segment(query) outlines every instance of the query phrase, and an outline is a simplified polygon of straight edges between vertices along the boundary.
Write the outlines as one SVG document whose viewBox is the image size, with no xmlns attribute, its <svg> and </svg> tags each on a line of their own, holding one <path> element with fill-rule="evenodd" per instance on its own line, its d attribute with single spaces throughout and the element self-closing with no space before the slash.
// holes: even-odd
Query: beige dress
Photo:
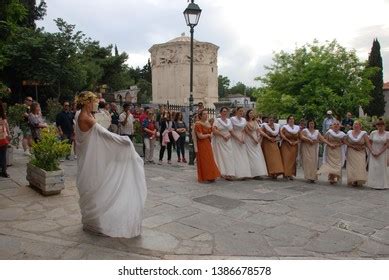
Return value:
<svg viewBox="0 0 389 280">
<path fill-rule="evenodd" d="M 269 176 L 274 176 L 279 175 L 284 173 L 284 171 L 281 154 L 277 142 L 271 142 L 265 136 L 262 140 L 262 150 L 264 155 Z M 275 140 L 279 132 L 279 125 L 274 123 L 274 129 L 270 128 L 268 124 L 263 124 L 263 131 L 269 136 Z"/>
<path fill-rule="evenodd" d="M 341 179 L 341 173 L 344 160 L 344 155 L 342 146 L 334 148 L 328 147 L 325 144 L 325 149 L 323 155 L 323 164 L 320 168 L 317 173 L 318 175 L 323 174 L 329 174 L 329 177 L 333 176 L 337 180 Z M 342 139 L 347 135 L 341 131 L 335 132 L 331 129 L 329 129 L 326 134 L 328 141 L 334 144 L 338 144 L 342 142 Z"/>
<path fill-rule="evenodd" d="M 212 142 L 212 147 L 215 160 L 220 171 L 223 176 L 235 176 L 235 162 L 234 157 L 232 151 L 232 140 L 225 141 L 223 137 L 219 136 L 213 135 Z M 220 133 L 224 135 L 228 135 L 233 128 L 231 121 L 227 118 L 225 122 L 221 118 L 217 118 L 213 126 L 216 127 Z"/>
<path fill-rule="evenodd" d="M 319 143 L 317 142 L 319 137 L 319 131 L 315 130 L 312 134 L 308 129 L 304 129 L 302 133 L 306 137 L 316 142 L 313 144 L 303 141 L 300 146 L 302 166 L 304 173 L 304 178 L 307 180 L 314 180 L 314 181 L 318 179 L 317 172 L 318 161 L 319 157 L 318 158 Z"/>
<path fill-rule="evenodd" d="M 351 144 L 364 148 L 361 150 L 356 150 L 350 147 L 347 148 L 347 167 L 346 165 L 347 173 L 347 183 L 350 184 L 355 182 L 359 184 L 364 184 L 367 180 L 366 159 L 366 155 L 364 135 L 367 133 L 365 131 L 361 131 L 357 137 L 354 137 L 352 134 L 353 129 L 347 132 L 347 141 Z"/>
<path fill-rule="evenodd" d="M 370 155 L 369 160 L 369 166 L 367 186 L 376 189 L 389 189 L 389 171 L 387 163 L 387 156 L 388 158 L 387 152 L 383 152 L 380 156 L 376 157 Z M 389 139 L 389 132 L 385 131 L 385 133 L 381 134 L 376 130 L 370 134 L 370 139 L 372 143 L 372 149 L 377 152 L 381 150 Z"/>
<path fill-rule="evenodd" d="M 260 176 L 264 176 L 268 174 L 264 157 L 260 143 L 256 143 L 255 143 L 251 137 L 246 137 L 245 143 L 251 171 L 251 176 L 254 177 Z M 258 136 L 257 130 L 260 128 L 257 122 L 254 122 L 252 126 L 249 122 L 246 127 L 248 131 L 246 131 L 247 135 L 249 132 L 255 140 L 256 139 L 259 142 L 262 140 Z"/>
<path fill-rule="evenodd" d="M 298 152 L 298 145 L 292 145 L 288 142 L 284 140 L 283 139 L 281 146 L 281 154 L 283 163 L 284 171 L 284 176 L 290 177 L 292 176 L 296 176 L 296 164 Z M 299 126 L 295 126 L 291 129 L 289 125 L 286 125 L 282 128 L 284 136 L 289 140 L 294 142 L 298 140 L 299 138 Z"/>
</svg>

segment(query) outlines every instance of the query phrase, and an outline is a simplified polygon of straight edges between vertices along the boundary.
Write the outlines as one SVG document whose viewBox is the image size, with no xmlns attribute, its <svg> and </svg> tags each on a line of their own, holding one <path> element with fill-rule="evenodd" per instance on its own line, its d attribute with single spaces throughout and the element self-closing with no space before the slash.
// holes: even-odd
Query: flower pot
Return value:
<svg viewBox="0 0 389 280">
<path fill-rule="evenodd" d="M 55 171 L 46 171 L 33 165 L 29 162 L 27 165 L 27 174 L 26 178 L 29 182 L 31 187 L 43 195 L 46 196 L 58 194 L 65 188 L 64 182 L 64 172 L 62 169 Z"/>
<path fill-rule="evenodd" d="M 13 163 L 13 150 L 14 148 L 10 145 L 8 145 L 6 156 L 6 162 L 7 166 L 11 166 Z"/>
</svg>

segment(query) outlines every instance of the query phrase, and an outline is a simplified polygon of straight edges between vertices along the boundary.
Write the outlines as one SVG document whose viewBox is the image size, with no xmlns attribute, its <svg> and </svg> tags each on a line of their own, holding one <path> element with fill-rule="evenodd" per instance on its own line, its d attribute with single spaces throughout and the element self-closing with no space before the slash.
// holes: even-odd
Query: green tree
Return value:
<svg viewBox="0 0 389 280">
<path fill-rule="evenodd" d="M 273 58 L 273 65 L 266 67 L 268 72 L 262 77 L 255 78 L 263 83 L 262 87 L 256 91 L 257 101 L 257 110 L 266 114 L 275 114 L 281 117 L 285 117 L 289 114 L 294 114 L 298 118 L 305 117 L 321 120 L 326 111 L 330 109 L 338 116 L 342 116 L 348 111 L 356 113 L 359 106 L 366 106 L 371 98 L 365 94 L 372 89 L 372 84 L 368 78 L 372 74 L 359 60 L 354 51 L 348 51 L 334 40 L 321 45 L 318 41 L 303 46 L 290 53 L 283 51 L 275 54 Z"/>
<path fill-rule="evenodd" d="M 27 14 L 22 23 L 22 26 L 34 29 L 36 28 L 35 20 L 41 20 L 46 15 L 47 7 L 46 2 L 42 0 L 41 0 L 39 5 L 36 5 L 36 0 L 21 0 L 18 2 L 21 2 L 25 7 L 27 11 Z"/>
<path fill-rule="evenodd" d="M 230 82 L 229 78 L 225 76 L 219 75 L 218 78 L 218 94 L 219 98 L 225 98 L 229 92 Z"/>
<path fill-rule="evenodd" d="M 371 116 L 380 116 L 384 115 L 385 111 L 385 100 L 383 92 L 383 66 L 382 59 L 380 51 L 380 45 L 377 39 L 374 39 L 372 47 L 369 56 L 368 60 L 367 67 L 372 69 L 375 73 L 371 76 L 370 80 L 374 86 L 369 95 L 373 98 L 365 109 L 366 113 Z"/>
<path fill-rule="evenodd" d="M 149 58 L 148 61 L 143 67 L 141 71 L 140 69 L 140 75 L 141 79 L 143 79 L 149 82 L 150 83 L 152 82 L 152 78 L 151 63 Z"/>
<path fill-rule="evenodd" d="M 229 94 L 234 94 L 232 95 L 238 94 L 245 95 L 246 91 L 246 85 L 245 85 L 241 82 L 237 82 L 236 84 L 229 89 Z"/>
<path fill-rule="evenodd" d="M 152 85 L 151 83 L 144 79 L 140 79 L 137 84 L 139 91 L 137 98 L 137 102 L 141 104 L 148 103 L 150 103 L 152 99 Z"/>
<path fill-rule="evenodd" d="M 2 0 L 0 3 L 0 42 L 6 40 L 11 34 L 13 30 L 23 22 L 27 15 L 27 9 L 17 0 Z"/>
<path fill-rule="evenodd" d="M 85 89 L 94 90 L 99 86 L 105 84 L 112 90 L 125 89 L 140 82 L 145 96 L 151 96 L 151 71 L 150 62 L 142 68 L 129 68 L 127 64 L 128 56 L 125 52 L 119 53 L 117 47 L 109 46 L 101 46 L 99 42 L 86 37 L 83 32 L 76 30 L 76 26 L 68 23 L 59 18 L 55 20 L 59 31 L 52 33 L 46 32 L 42 29 L 35 28 L 35 21 L 41 19 L 46 13 L 46 2 L 42 0 L 38 6 L 34 0 L 5 0 L 0 2 L 0 85 L 2 89 L 11 88 L 12 92 L 9 96 L 10 102 L 21 102 L 24 95 L 35 95 L 35 88 L 30 86 L 23 86 L 23 80 L 38 80 L 41 84 L 38 89 L 39 93 L 39 101 L 43 106 L 48 98 L 54 98 L 60 101 L 64 99 L 70 100 L 78 92 Z M 146 80 L 149 84 L 142 81 Z"/>
</svg>

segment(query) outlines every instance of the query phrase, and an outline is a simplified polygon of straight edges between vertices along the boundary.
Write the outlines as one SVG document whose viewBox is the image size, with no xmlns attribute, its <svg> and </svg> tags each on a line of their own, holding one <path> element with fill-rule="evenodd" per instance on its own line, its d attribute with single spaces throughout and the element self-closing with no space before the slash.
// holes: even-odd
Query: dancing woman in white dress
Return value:
<svg viewBox="0 0 389 280">
<path fill-rule="evenodd" d="M 76 184 L 80 194 L 79 204 L 81 209 L 83 228 L 87 230 L 109 236 L 131 238 L 141 234 L 142 214 L 147 193 L 143 162 L 137 153 L 130 139 L 126 136 L 120 136 L 112 133 L 97 123 L 92 114 L 93 109 L 97 104 L 98 100 L 92 92 L 82 92 L 77 98 L 77 105 L 82 108 L 75 117 L 75 140 L 77 144 L 78 166 Z"/>
<path fill-rule="evenodd" d="M 253 177 L 257 177 L 264 176 L 268 174 L 264 157 L 261 146 L 261 138 L 260 129 L 257 121 L 256 120 L 255 115 L 252 109 L 251 109 L 246 112 L 246 116 L 247 124 L 245 128 L 245 132 L 247 136 L 245 142 L 248 156 L 250 165 L 251 175 Z"/>
<path fill-rule="evenodd" d="M 213 125 L 213 133 L 212 146 L 215 160 L 221 173 L 222 177 L 228 180 L 232 180 L 235 175 L 235 163 L 232 151 L 231 130 L 232 132 L 233 128 L 231 121 L 227 117 L 229 111 L 227 107 L 222 107 L 220 110 L 221 117 L 216 119 Z"/>
<path fill-rule="evenodd" d="M 244 111 L 243 107 L 238 107 L 236 110 L 236 116 L 232 117 L 231 120 L 234 129 L 230 132 L 232 136 L 232 153 L 234 158 L 235 164 L 235 176 L 238 178 L 247 178 L 252 177 L 251 174 L 250 165 L 247 153 L 247 149 L 245 143 L 247 140 L 244 133 L 244 129 L 247 123 L 245 118 L 243 117 Z"/>
<path fill-rule="evenodd" d="M 385 122 L 381 117 L 376 124 L 377 130 L 371 132 L 370 137 L 370 142 L 372 146 L 372 153 L 369 159 L 369 167 L 367 185 L 368 186 L 375 189 L 389 189 L 389 172 L 387 162 L 387 149 L 389 145 L 389 132 L 385 130 Z"/>
</svg>

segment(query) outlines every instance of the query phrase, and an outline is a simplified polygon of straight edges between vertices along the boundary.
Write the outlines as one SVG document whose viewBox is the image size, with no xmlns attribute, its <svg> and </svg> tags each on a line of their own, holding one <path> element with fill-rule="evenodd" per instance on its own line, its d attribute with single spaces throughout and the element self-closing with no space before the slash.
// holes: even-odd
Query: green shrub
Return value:
<svg viewBox="0 0 389 280">
<path fill-rule="evenodd" d="M 137 143 L 142 143 L 142 129 L 141 125 L 139 121 L 135 121 L 134 124 L 134 142 Z"/>
<path fill-rule="evenodd" d="M 11 140 L 11 144 L 17 146 L 15 147 L 19 147 L 19 145 L 20 139 L 22 134 L 26 134 L 27 131 L 30 130 L 24 116 L 27 110 L 26 106 L 23 104 L 16 104 L 8 107 L 7 113 L 7 117 L 9 124 L 10 128 Z M 19 126 L 20 130 L 16 129 Z"/>
<path fill-rule="evenodd" d="M 71 146 L 66 140 L 62 141 L 58 139 L 57 134 L 57 129 L 53 126 L 49 126 L 48 128 L 42 129 L 41 134 L 41 140 L 37 143 L 33 143 L 32 148 L 32 154 L 31 163 L 36 166 L 44 170 L 48 171 L 52 171 L 59 170 L 60 159 L 70 154 Z"/>
</svg>

